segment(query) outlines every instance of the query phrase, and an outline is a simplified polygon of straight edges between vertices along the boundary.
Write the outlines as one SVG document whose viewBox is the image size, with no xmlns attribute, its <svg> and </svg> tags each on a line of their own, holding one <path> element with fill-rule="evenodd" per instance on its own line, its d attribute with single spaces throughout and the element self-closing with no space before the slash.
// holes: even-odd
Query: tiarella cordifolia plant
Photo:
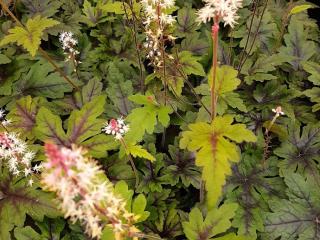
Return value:
<svg viewBox="0 0 320 240">
<path fill-rule="evenodd" d="M 319 118 L 320 104 L 319 29 L 315 21 L 308 17 L 314 6 L 306 1 L 271 0 L 261 1 L 222 0 L 115 0 L 109 1 L 77 0 L 12 1 L 0 0 L 0 108 L 0 203 L 0 240 L 51 239 L 68 239 L 135 240 L 139 239 L 198 240 L 250 240 L 319 239 L 320 199 L 317 190 L 320 186 L 320 133 Z"/>
<path fill-rule="evenodd" d="M 80 148 L 73 147 L 72 149 L 62 148 L 48 142 L 45 146 L 47 161 L 44 165 L 45 170 L 42 175 L 42 179 L 45 189 L 56 192 L 60 202 L 60 207 L 64 213 L 65 217 L 69 217 L 74 223 L 78 220 L 85 225 L 87 233 L 94 238 L 100 238 L 104 226 L 110 225 L 115 233 L 116 239 L 122 239 L 126 236 L 133 236 L 138 231 L 132 226 L 135 220 L 135 216 L 126 210 L 124 200 L 120 198 L 113 193 L 113 186 L 106 178 L 103 172 L 93 159 L 84 156 L 85 152 Z"/>
</svg>

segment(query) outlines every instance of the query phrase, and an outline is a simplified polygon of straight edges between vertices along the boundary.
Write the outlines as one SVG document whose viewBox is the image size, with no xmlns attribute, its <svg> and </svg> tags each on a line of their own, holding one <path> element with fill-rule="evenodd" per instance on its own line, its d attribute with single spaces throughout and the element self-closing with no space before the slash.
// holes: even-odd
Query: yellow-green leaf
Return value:
<svg viewBox="0 0 320 240">
<path fill-rule="evenodd" d="M 0 42 L 0 46 L 2 46 L 9 43 L 13 43 L 15 42 L 19 45 L 23 46 L 32 56 L 36 56 L 35 55 L 39 47 L 41 42 L 41 38 L 44 30 L 51 27 L 56 25 L 60 23 L 59 22 L 55 20 L 47 18 L 42 18 L 39 15 L 34 18 L 27 21 L 26 26 L 25 28 L 18 26 L 15 27 L 9 30 L 9 35 L 5 36 Z"/>
<path fill-rule="evenodd" d="M 289 14 L 290 15 L 299 13 L 313 7 L 313 6 L 309 4 L 305 4 L 303 5 L 299 5 L 292 8 Z"/>
<path fill-rule="evenodd" d="M 250 131 L 246 129 L 244 124 L 232 124 L 233 120 L 233 116 L 227 115 L 225 116 L 219 116 L 214 119 L 211 124 L 200 122 L 188 125 L 190 130 L 182 133 L 182 138 L 180 142 L 180 147 L 192 151 L 196 151 L 196 165 L 203 168 L 202 177 L 205 181 L 206 189 L 208 193 L 207 199 L 209 208 L 215 207 L 222 193 L 222 188 L 226 181 L 226 176 L 231 174 L 231 162 L 238 162 L 240 158 L 239 151 L 236 144 L 231 141 L 239 143 L 244 141 L 251 142 L 256 141 L 256 136 Z"/>
<path fill-rule="evenodd" d="M 231 92 L 237 88 L 241 81 L 237 78 L 238 72 L 232 67 L 227 65 L 223 65 L 223 66 L 217 68 L 215 84 L 215 90 L 219 96 L 225 93 L 230 92 Z M 213 74 L 212 76 L 212 69 L 211 69 L 208 75 L 208 80 L 210 87 L 212 83 Z"/>
<path fill-rule="evenodd" d="M 127 144 L 127 149 L 126 149 L 128 154 L 130 154 L 134 157 L 139 157 L 144 158 L 148 160 L 153 161 L 155 160 L 154 156 L 152 156 L 149 152 L 142 148 L 143 147 L 139 145 L 135 145 L 129 144 L 128 146 Z"/>
</svg>

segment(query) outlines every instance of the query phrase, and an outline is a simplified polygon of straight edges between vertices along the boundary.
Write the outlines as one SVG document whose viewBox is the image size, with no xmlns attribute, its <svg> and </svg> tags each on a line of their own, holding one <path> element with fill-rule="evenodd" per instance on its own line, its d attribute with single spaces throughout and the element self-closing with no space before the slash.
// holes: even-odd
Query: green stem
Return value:
<svg viewBox="0 0 320 240">
<path fill-rule="evenodd" d="M 129 160 L 135 176 L 136 180 L 135 184 L 135 188 L 137 188 L 139 184 L 139 178 L 138 171 L 136 167 L 132 157 L 130 153 L 128 152 L 128 148 L 123 138 L 121 138 L 120 141 L 125 150 L 126 154 L 127 155 Z"/>
</svg>

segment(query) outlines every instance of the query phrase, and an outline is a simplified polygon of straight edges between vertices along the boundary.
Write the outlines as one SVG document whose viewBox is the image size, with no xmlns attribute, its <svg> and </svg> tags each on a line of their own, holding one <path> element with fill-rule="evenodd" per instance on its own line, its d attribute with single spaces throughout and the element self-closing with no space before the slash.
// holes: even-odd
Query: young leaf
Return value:
<svg viewBox="0 0 320 240">
<path fill-rule="evenodd" d="M 144 211 L 147 203 L 145 198 L 143 194 L 139 194 L 138 196 L 133 198 L 134 191 L 133 190 L 129 190 L 128 186 L 125 181 L 118 181 L 114 188 L 114 192 L 119 195 L 125 200 L 126 204 L 126 209 L 130 212 L 136 214 L 139 218 L 138 217 L 138 222 L 142 222 L 148 218 L 150 213 L 148 211 Z"/>
<path fill-rule="evenodd" d="M 155 159 L 149 152 L 142 148 L 142 146 L 138 145 L 136 145 L 128 144 L 126 149 L 127 153 L 127 154 L 131 154 L 134 158 L 139 157 L 144 158 L 151 161 L 155 161 Z"/>
<path fill-rule="evenodd" d="M 306 10 L 313 7 L 311 6 L 313 5 L 307 4 L 302 4 L 304 5 L 299 5 L 292 8 L 289 14 L 290 14 L 290 15 L 299 13 Z"/>
<path fill-rule="evenodd" d="M 312 107 L 312 111 L 315 112 L 319 111 L 320 109 L 320 88 L 318 87 L 312 87 L 314 88 L 304 91 L 304 94 L 308 97 L 309 97 L 312 102 L 316 102 L 315 103 Z"/>
<path fill-rule="evenodd" d="M 21 45 L 28 50 L 29 53 L 34 57 L 40 45 L 41 41 L 41 37 L 45 29 L 52 27 L 58 24 L 59 24 L 59 22 L 55 20 L 47 18 L 43 18 L 39 15 L 32 19 L 28 19 L 27 23 L 26 24 L 26 28 L 21 27 L 17 26 L 9 30 L 10 34 L 6 36 L 1 40 L 0 45 L 1 46 L 5 45 L 5 44 L 17 42 L 18 45 Z"/>
<path fill-rule="evenodd" d="M 233 116 L 228 115 L 221 117 L 219 116 L 214 119 L 211 124 L 200 122 L 188 125 L 190 130 L 182 133 L 182 138 L 180 142 L 180 147 L 183 149 L 187 149 L 191 151 L 196 151 L 196 165 L 202 167 L 203 167 L 202 177 L 205 181 L 206 189 L 208 193 L 208 204 L 209 208 L 213 208 L 217 203 L 222 193 L 222 188 L 226 181 L 226 176 L 231 174 L 231 170 L 230 161 L 235 162 L 239 162 L 239 152 L 236 145 L 229 140 L 232 140 L 238 143 L 245 141 L 250 142 L 256 141 L 255 135 L 250 131 L 246 129 L 244 124 L 232 124 L 233 120 Z"/>
<path fill-rule="evenodd" d="M 208 240 L 219 234 L 226 232 L 231 226 L 231 220 L 234 216 L 237 208 L 237 204 L 224 204 L 218 208 L 211 209 L 206 216 L 204 220 L 201 211 L 197 208 L 192 209 L 189 215 L 189 222 L 182 222 L 184 232 L 188 240 L 197 240 L 199 239 L 204 240 Z"/>
<path fill-rule="evenodd" d="M 130 131 L 126 134 L 126 139 L 129 139 L 129 142 L 137 142 L 141 141 L 145 133 L 153 134 L 157 121 L 164 127 L 168 126 L 170 119 L 169 114 L 172 113 L 172 109 L 167 106 L 161 106 L 155 101 L 153 96 L 146 96 L 139 94 L 129 97 L 130 100 L 138 104 L 143 104 L 143 107 L 133 109 L 131 113 L 128 115 L 127 119 L 130 124 Z"/>
<path fill-rule="evenodd" d="M 238 72 L 230 66 L 224 65 L 217 68 L 217 72 L 215 84 L 215 91 L 218 97 L 217 114 L 224 114 L 228 108 L 228 105 L 234 108 L 236 108 L 243 112 L 247 112 L 246 106 L 245 106 L 243 101 L 238 93 L 234 92 L 240 83 L 240 79 L 237 78 Z M 196 92 L 204 96 L 202 100 L 205 104 L 210 102 L 210 89 L 209 84 L 211 87 L 212 81 L 212 70 L 210 70 L 208 76 L 208 81 L 209 85 L 205 83 L 200 85 L 196 88 Z M 204 115 L 203 120 L 208 118 L 210 116 L 204 111 L 206 110 L 201 106 L 199 113 L 201 120 Z"/>
<path fill-rule="evenodd" d="M 182 91 L 182 87 L 184 86 L 184 78 L 189 75 L 194 74 L 192 75 L 205 76 L 205 74 L 204 70 L 202 66 L 198 61 L 199 57 L 192 56 L 191 52 L 187 51 L 183 51 L 178 54 L 178 55 L 176 59 L 174 59 L 172 64 L 168 64 L 167 67 L 167 80 L 170 86 L 174 91 L 176 94 L 180 96 Z"/>
</svg>

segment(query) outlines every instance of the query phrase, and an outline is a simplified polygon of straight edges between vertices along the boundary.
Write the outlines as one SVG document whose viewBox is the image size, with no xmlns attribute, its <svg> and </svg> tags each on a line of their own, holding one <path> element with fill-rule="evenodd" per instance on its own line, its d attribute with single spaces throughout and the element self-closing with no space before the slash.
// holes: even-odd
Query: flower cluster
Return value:
<svg viewBox="0 0 320 240">
<path fill-rule="evenodd" d="M 198 21 L 206 23 L 206 22 L 211 20 L 212 18 L 216 21 L 218 22 L 220 21 L 224 21 L 224 26 L 229 25 L 233 28 L 236 23 L 236 22 L 239 17 L 237 14 L 237 10 L 242 7 L 242 0 L 204 0 L 202 1 L 206 3 L 204 7 L 198 11 Z"/>
<path fill-rule="evenodd" d="M 125 206 L 125 202 L 113 193 L 113 187 L 106 177 L 103 172 L 93 159 L 84 156 L 85 152 L 80 148 L 73 146 L 72 150 L 64 147 L 60 148 L 56 145 L 49 143 L 45 144 L 45 150 L 48 161 L 44 164 L 45 170 L 42 174 L 42 182 L 46 190 L 55 191 L 60 202 L 60 206 L 66 217 L 69 217 L 74 222 L 78 220 L 85 225 L 87 233 L 94 238 L 100 238 L 103 227 L 107 224 L 112 227 L 116 236 L 122 235 L 128 232 L 134 220 L 134 215 L 126 211 Z"/>
<path fill-rule="evenodd" d="M 143 44 L 148 53 L 147 57 L 155 67 L 162 67 L 162 58 L 163 58 L 161 49 L 161 45 L 160 41 L 163 40 L 165 30 L 168 26 L 172 25 L 175 21 L 174 17 L 171 15 L 166 13 L 168 9 L 174 7 L 176 1 L 172 0 L 142 0 L 141 3 L 143 5 L 146 16 L 146 20 L 142 23 L 145 25 L 146 33 L 146 42 Z M 174 37 L 169 34 L 166 37 L 170 40 L 174 40 Z"/>
<path fill-rule="evenodd" d="M 64 54 L 67 55 L 66 60 L 67 61 L 72 60 L 75 64 L 76 66 L 79 62 L 76 59 L 76 57 L 79 53 L 79 51 L 75 49 L 75 48 L 78 43 L 78 42 L 74 37 L 73 33 L 71 32 L 62 32 L 59 37 L 59 40 L 62 45 L 63 51 L 64 49 Z"/>
<path fill-rule="evenodd" d="M 109 134 L 114 135 L 117 140 L 118 140 L 122 139 L 126 132 L 127 133 L 129 130 L 129 125 L 126 125 L 123 119 L 121 118 L 117 119 L 112 119 L 108 122 L 106 122 L 104 127 L 102 130 L 107 134 Z"/>
<path fill-rule="evenodd" d="M 28 150 L 26 143 L 22 140 L 14 133 L 2 132 L 4 133 L 0 133 L 0 159 L 5 160 L 10 172 L 14 175 L 18 175 L 23 174 L 26 178 L 30 175 L 35 172 L 39 172 L 41 168 L 41 165 L 36 165 L 32 167 L 31 163 L 35 155 L 33 151 Z M 34 180 L 30 179 L 28 184 L 32 185 L 33 181 Z"/>
<path fill-rule="evenodd" d="M 176 1 L 172 0 L 142 0 L 141 3 L 143 5 L 146 15 L 146 19 L 143 23 L 148 27 L 153 23 L 156 22 L 160 22 L 160 27 L 164 27 L 165 25 L 169 25 L 173 24 L 176 20 L 172 16 L 165 13 L 165 10 L 174 7 Z M 160 30 L 162 29 L 157 29 Z"/>
</svg>

